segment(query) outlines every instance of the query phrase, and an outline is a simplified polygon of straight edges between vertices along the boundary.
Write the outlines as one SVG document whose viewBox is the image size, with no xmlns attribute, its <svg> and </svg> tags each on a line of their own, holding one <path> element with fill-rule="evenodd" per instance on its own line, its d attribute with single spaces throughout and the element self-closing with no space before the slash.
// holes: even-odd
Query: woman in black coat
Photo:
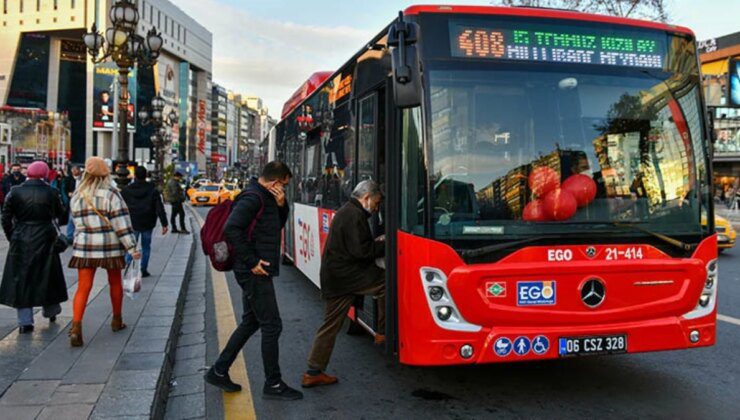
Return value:
<svg viewBox="0 0 740 420">
<path fill-rule="evenodd" d="M 49 318 L 52 323 L 61 311 L 60 303 L 68 299 L 66 284 L 60 258 L 54 247 L 58 233 L 53 221 L 65 221 L 66 213 L 59 194 L 43 180 L 48 176 L 48 166 L 43 162 L 34 162 L 28 169 L 28 180 L 19 186 L 13 187 L 7 196 L 2 209 L 2 227 L 10 243 L 0 288 L 0 303 L 16 308 L 18 313 L 19 334 L 33 332 L 33 307 L 43 306 L 43 316 Z"/>
</svg>

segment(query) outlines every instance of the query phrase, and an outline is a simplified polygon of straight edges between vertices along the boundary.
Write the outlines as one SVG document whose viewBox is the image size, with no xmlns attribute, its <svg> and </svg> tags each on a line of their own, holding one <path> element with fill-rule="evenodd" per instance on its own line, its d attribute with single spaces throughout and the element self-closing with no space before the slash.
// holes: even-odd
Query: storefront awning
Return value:
<svg viewBox="0 0 740 420">
<path fill-rule="evenodd" d="M 707 75 L 722 75 L 727 74 L 728 68 L 728 59 L 721 59 L 723 60 L 714 61 L 702 64 L 701 69 L 702 74 Z"/>
</svg>

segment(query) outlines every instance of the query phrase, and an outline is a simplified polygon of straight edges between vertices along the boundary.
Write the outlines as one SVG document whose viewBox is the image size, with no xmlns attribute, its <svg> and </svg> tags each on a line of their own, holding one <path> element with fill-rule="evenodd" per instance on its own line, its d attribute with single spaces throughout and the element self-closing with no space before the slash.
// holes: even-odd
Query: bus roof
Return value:
<svg viewBox="0 0 740 420">
<path fill-rule="evenodd" d="M 281 120 L 288 115 L 307 98 L 334 73 L 330 71 L 324 71 L 322 72 L 315 72 L 299 87 L 284 105 L 281 116 Z"/>
<path fill-rule="evenodd" d="M 577 20 L 606 23 L 678 32 L 694 36 L 693 31 L 685 27 L 649 21 L 611 16 L 593 14 L 557 9 L 522 7 L 476 6 L 432 5 L 413 5 L 404 10 L 404 15 L 416 15 L 424 13 L 447 13 L 518 16 L 525 17 L 536 17 Z"/>
</svg>

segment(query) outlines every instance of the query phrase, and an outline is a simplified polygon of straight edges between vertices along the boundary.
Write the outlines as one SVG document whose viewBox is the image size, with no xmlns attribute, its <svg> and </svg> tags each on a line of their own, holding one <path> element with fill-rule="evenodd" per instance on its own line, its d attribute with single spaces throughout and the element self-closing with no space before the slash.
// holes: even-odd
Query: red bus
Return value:
<svg viewBox="0 0 740 420">
<path fill-rule="evenodd" d="M 717 286 L 717 248 L 711 192 L 710 129 L 701 90 L 695 38 L 690 29 L 652 22 L 549 9 L 453 6 L 410 6 L 336 72 L 315 73 L 286 104 L 281 120 L 267 139 L 268 158 L 286 161 L 296 174 L 287 196 L 293 204 L 292 219 L 285 233 L 285 255 L 318 286 L 320 257 L 333 215 L 361 179 L 375 179 L 385 187 L 386 199 L 382 213 L 370 221 L 376 235 L 386 234 L 387 350 L 408 365 L 445 365 L 550 359 L 586 355 L 646 352 L 712 346 L 715 342 Z M 376 302 L 360 299 L 348 315 L 364 328 L 375 330 Z"/>
</svg>

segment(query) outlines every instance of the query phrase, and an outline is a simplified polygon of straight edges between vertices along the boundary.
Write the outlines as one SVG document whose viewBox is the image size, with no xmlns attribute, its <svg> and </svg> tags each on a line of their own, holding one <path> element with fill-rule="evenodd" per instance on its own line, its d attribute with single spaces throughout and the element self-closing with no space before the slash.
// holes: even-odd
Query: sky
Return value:
<svg viewBox="0 0 740 420">
<path fill-rule="evenodd" d="M 316 71 L 335 70 L 343 64 L 369 40 L 397 16 L 398 11 L 412 4 L 452 4 L 448 1 L 334 0 L 314 0 L 310 2 L 295 0 L 174 0 L 175 4 L 198 21 L 213 33 L 213 80 L 227 89 L 245 95 L 256 95 L 262 97 L 272 116 L 279 119 L 283 104 L 308 77 Z M 670 8 L 671 23 L 692 28 L 700 40 L 724 35 L 740 31 L 740 0 L 667 0 Z M 462 0 L 453 4 L 488 5 L 490 0 Z"/>
</svg>

